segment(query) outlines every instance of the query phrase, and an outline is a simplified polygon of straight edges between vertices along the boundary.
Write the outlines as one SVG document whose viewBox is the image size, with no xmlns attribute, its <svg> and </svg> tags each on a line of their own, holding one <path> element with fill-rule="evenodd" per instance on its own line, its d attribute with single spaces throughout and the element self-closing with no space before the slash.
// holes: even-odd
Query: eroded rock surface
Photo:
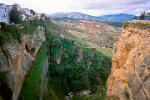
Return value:
<svg viewBox="0 0 150 100">
<path fill-rule="evenodd" d="M 32 62 L 35 58 L 40 48 L 45 40 L 45 35 L 44 28 L 39 26 L 40 27 L 37 27 L 36 31 L 30 35 L 25 34 L 22 36 L 21 43 L 20 43 L 17 41 L 13 41 L 12 43 L 8 43 L 6 44 L 1 48 L 0 49 L 0 71 L 7 71 L 9 75 L 8 76 L 9 85 L 11 88 L 13 92 L 12 100 L 17 100 L 18 96 L 20 92 L 20 90 L 23 84 L 26 74 L 26 73 L 31 66 Z"/>
<path fill-rule="evenodd" d="M 124 29 L 122 34 L 118 41 L 115 43 L 113 53 L 112 66 L 112 70 L 107 82 L 107 96 L 111 97 L 116 96 L 120 98 L 120 100 L 150 100 L 150 43 L 150 30 L 147 28 L 143 29 L 139 27 L 136 27 L 136 24 L 140 24 L 141 23 L 137 23 L 133 25 L 135 26 L 130 25 L 125 29 Z"/>
</svg>

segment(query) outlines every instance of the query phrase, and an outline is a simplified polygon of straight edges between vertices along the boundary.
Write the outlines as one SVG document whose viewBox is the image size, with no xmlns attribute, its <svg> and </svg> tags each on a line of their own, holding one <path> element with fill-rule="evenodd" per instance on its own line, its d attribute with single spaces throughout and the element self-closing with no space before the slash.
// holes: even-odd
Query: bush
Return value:
<svg viewBox="0 0 150 100">
<path fill-rule="evenodd" d="M 1 98 L 4 98 L 2 100 L 4 99 L 5 100 L 11 100 L 12 92 L 12 91 L 9 87 L 8 82 L 7 78 L 8 80 L 7 76 L 7 72 L 0 72 L 0 96 L 2 96 L 0 99 L 1 100 Z"/>
<path fill-rule="evenodd" d="M 12 9 L 9 14 L 11 24 L 12 23 L 13 23 L 17 24 L 21 22 L 22 20 L 21 12 L 19 10 L 18 12 L 17 5 L 15 3 L 12 8 Z"/>
<path fill-rule="evenodd" d="M 123 25 L 124 30 L 129 24 L 129 22 L 125 22 Z"/>
<path fill-rule="evenodd" d="M 30 12 L 31 13 L 34 15 L 35 15 L 35 11 L 31 9 Z"/>
<path fill-rule="evenodd" d="M 24 21 L 23 24 L 24 28 L 22 30 L 23 33 L 26 34 L 32 34 L 35 30 L 36 32 L 36 28 L 39 26 L 44 26 L 44 22 L 42 20 L 34 19 L 35 20 Z"/>
<path fill-rule="evenodd" d="M 125 89 L 124 94 L 125 95 L 128 100 L 130 97 L 129 93 L 127 89 Z"/>
<path fill-rule="evenodd" d="M 41 80 L 42 67 L 45 60 L 47 56 L 47 51 L 46 47 L 43 47 L 39 52 L 35 60 L 32 65 L 33 66 L 29 71 L 27 74 L 26 79 L 23 85 L 22 90 L 20 94 L 20 99 L 25 100 L 37 100 L 38 97 L 39 99 L 40 95 L 40 88 L 41 90 L 40 86 Z"/>
<path fill-rule="evenodd" d="M 18 40 L 20 43 L 21 41 L 21 33 L 20 29 L 19 29 L 14 25 L 9 25 L 1 24 L 2 27 L 0 29 L 0 46 L 4 45 L 6 43 L 13 42 L 11 41 Z"/>
<path fill-rule="evenodd" d="M 74 41 L 66 39 L 60 39 L 56 37 L 52 36 L 54 37 L 50 39 L 51 41 L 51 50 L 49 50 L 51 55 L 49 71 L 49 77 L 50 81 L 54 86 L 56 90 L 57 91 L 61 92 L 63 96 L 64 95 L 69 91 L 77 92 L 86 89 L 91 89 L 91 90 L 94 94 L 98 90 L 98 86 L 101 80 L 102 85 L 104 85 L 105 84 L 110 70 L 109 69 L 111 65 L 111 60 L 102 54 L 98 51 L 94 49 L 90 48 L 85 48 L 81 46 L 80 48 L 82 51 L 84 56 L 83 57 L 79 63 L 78 60 L 78 51 L 79 47 L 76 46 Z M 62 52 L 61 59 L 61 63 L 59 64 L 56 63 L 55 58 L 59 52 Z M 88 61 L 89 62 L 90 60 L 91 64 L 89 65 Z M 94 57 L 93 55 L 94 53 Z"/>
<path fill-rule="evenodd" d="M 98 90 L 98 85 L 94 85 L 90 87 L 90 89 L 92 93 L 96 93 Z"/>
<path fill-rule="evenodd" d="M 141 15 L 139 17 L 140 20 L 144 20 L 145 18 L 145 12 L 141 13 Z"/>
<path fill-rule="evenodd" d="M 53 90 L 50 84 L 50 83 L 47 84 L 46 92 L 44 93 L 43 100 L 60 100 L 57 96 L 54 90 L 54 88 Z"/>
</svg>

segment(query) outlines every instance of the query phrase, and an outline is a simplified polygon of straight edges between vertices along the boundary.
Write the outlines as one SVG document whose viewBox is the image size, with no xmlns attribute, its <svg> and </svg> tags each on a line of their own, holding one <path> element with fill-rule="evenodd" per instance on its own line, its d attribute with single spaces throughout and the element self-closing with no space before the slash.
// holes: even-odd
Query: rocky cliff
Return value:
<svg viewBox="0 0 150 100">
<path fill-rule="evenodd" d="M 115 43 L 113 52 L 112 67 L 111 73 L 107 81 L 107 96 L 112 97 L 117 97 L 121 99 L 119 100 L 150 100 L 150 44 L 149 46 L 150 40 L 150 25 L 140 22 L 138 23 L 131 23 L 124 29 L 122 34 L 118 41 Z"/>
<path fill-rule="evenodd" d="M 45 40 L 45 35 L 44 28 L 40 26 L 38 26 L 35 31 L 31 34 L 23 34 L 23 36 L 21 38 L 21 43 L 17 42 L 19 41 L 14 41 L 11 43 L 7 43 L 0 48 L 0 72 L 8 72 L 8 80 L 9 86 L 12 90 L 13 93 L 12 98 L 13 100 L 17 100 L 18 96 L 20 92 L 20 90 L 23 84 L 26 74 L 32 63 L 32 62 L 35 58 L 40 48 Z"/>
</svg>

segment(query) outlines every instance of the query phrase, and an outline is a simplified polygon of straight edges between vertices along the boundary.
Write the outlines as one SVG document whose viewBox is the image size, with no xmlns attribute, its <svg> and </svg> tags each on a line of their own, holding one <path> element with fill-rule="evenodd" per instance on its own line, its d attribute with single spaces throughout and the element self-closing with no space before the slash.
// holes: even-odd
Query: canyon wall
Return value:
<svg viewBox="0 0 150 100">
<path fill-rule="evenodd" d="M 27 72 L 31 66 L 39 50 L 45 40 L 45 35 L 44 28 L 40 26 L 38 26 L 35 31 L 31 34 L 23 34 L 21 41 L 21 43 L 20 43 L 17 41 L 13 41 L 12 43 L 8 43 L 4 45 L 4 46 L 0 48 L 0 72 L 8 72 L 8 81 L 9 85 L 12 90 L 13 94 L 12 93 L 12 98 L 13 100 L 17 100 L 19 94 L 25 78 Z"/>
<path fill-rule="evenodd" d="M 113 52 L 112 67 L 111 73 L 107 81 L 107 96 L 110 97 L 116 97 L 121 99 L 119 100 L 150 100 L 150 44 L 149 46 L 150 40 L 150 25 L 141 22 L 137 23 L 131 23 L 124 29 L 122 34 L 117 42 L 115 43 Z"/>
</svg>

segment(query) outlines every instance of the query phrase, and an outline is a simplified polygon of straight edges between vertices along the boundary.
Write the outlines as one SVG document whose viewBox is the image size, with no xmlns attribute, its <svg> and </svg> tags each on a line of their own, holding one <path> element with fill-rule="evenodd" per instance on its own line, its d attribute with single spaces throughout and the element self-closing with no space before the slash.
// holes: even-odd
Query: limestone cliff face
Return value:
<svg viewBox="0 0 150 100">
<path fill-rule="evenodd" d="M 7 71 L 9 75 L 7 76 L 9 77 L 8 80 L 10 82 L 8 82 L 13 92 L 12 100 L 17 100 L 18 96 L 20 92 L 20 90 L 23 84 L 26 74 L 26 73 L 30 67 L 32 63 L 32 62 L 37 54 L 38 51 L 45 40 L 45 37 L 44 28 L 39 26 L 40 27 L 37 27 L 36 31 L 30 35 L 23 35 L 22 38 L 21 43 L 17 42 L 19 41 L 15 41 L 12 43 L 8 43 L 3 46 L 3 48 L 0 48 L 0 71 Z"/>
<path fill-rule="evenodd" d="M 120 98 L 120 100 L 150 100 L 150 32 L 149 28 L 145 28 L 139 27 L 141 23 L 136 23 L 132 25 L 130 25 L 125 29 L 124 29 L 122 34 L 118 41 L 115 43 L 113 53 L 112 66 L 112 70 L 107 82 L 107 96 L 115 96 Z"/>
</svg>

